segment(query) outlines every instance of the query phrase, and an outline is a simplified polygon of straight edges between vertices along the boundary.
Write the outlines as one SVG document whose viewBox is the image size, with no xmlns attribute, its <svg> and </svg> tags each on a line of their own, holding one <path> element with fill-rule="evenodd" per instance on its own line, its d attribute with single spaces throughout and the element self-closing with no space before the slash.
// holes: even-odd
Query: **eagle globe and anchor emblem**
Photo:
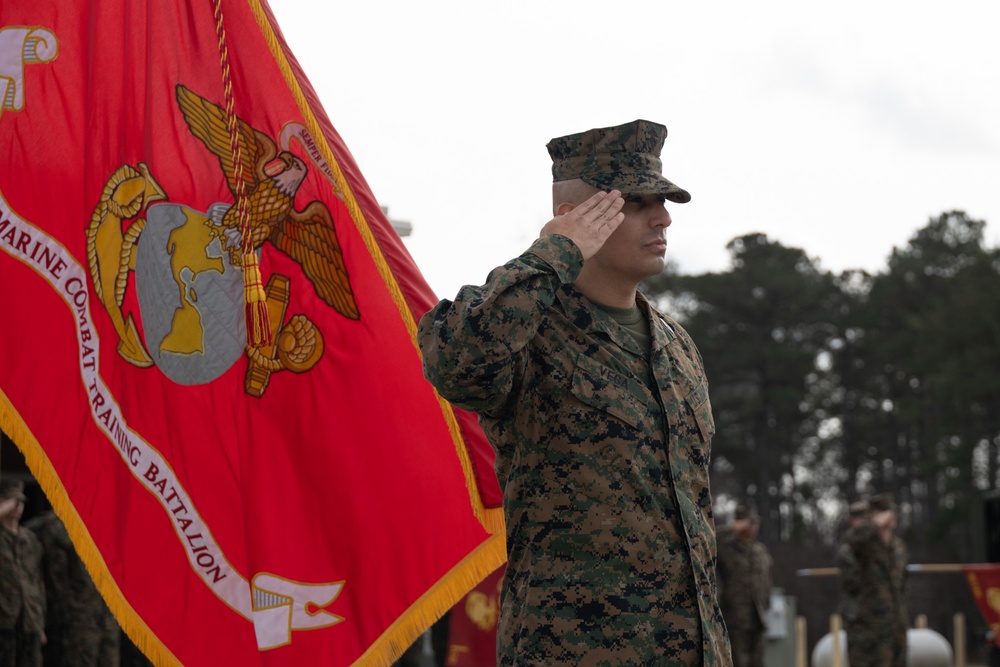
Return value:
<svg viewBox="0 0 1000 667">
<path fill-rule="evenodd" d="M 286 319 L 291 280 L 273 272 L 264 288 L 267 316 L 274 343 L 259 348 L 247 346 L 244 289 L 244 232 L 256 254 L 267 242 L 297 262 L 321 299 L 346 318 L 357 321 L 360 317 L 330 212 L 324 203 L 314 200 L 301 210 L 294 208 L 294 198 L 308 171 L 304 162 L 241 119 L 237 123 L 238 142 L 247 167 L 243 177 L 249 223 L 242 231 L 236 206 L 216 202 L 205 213 L 172 201 L 144 163 L 120 166 L 109 176 L 86 230 L 88 263 L 96 294 L 109 315 L 119 336 L 118 351 L 129 363 L 145 369 L 154 365 L 173 381 L 183 385 L 209 384 L 230 369 L 245 351 L 249 358 L 244 391 L 255 397 L 262 396 L 273 373 L 286 369 L 300 374 L 312 369 L 323 355 L 323 336 L 311 320 L 301 313 Z M 289 644 L 292 631 L 329 627 L 344 619 L 324 609 L 339 596 L 345 582 L 312 584 L 260 572 L 250 582 L 252 606 L 250 615 L 261 651 Z M 180 84 L 176 86 L 177 103 L 189 130 L 217 157 L 234 199 L 238 191 L 226 111 Z M 142 341 L 132 314 L 121 311 L 130 274 L 134 273 L 144 335 Z"/>
<path fill-rule="evenodd" d="M 120 166 L 108 179 L 87 229 L 88 262 L 96 293 L 109 314 L 119 336 L 118 353 L 138 367 L 156 366 L 173 381 L 183 385 L 207 384 L 224 374 L 245 352 L 250 359 L 245 380 L 245 392 L 258 397 L 263 395 L 272 373 L 285 369 L 298 373 L 310 370 L 323 355 L 323 335 L 308 317 L 298 313 L 285 320 L 291 279 L 275 272 L 264 287 L 269 329 L 275 333 L 273 344 L 258 348 L 247 346 L 244 312 L 243 240 L 236 206 L 218 202 L 204 212 L 170 201 L 145 164 Z M 255 254 L 268 242 L 299 263 L 321 299 L 348 319 L 360 318 L 329 209 L 321 201 L 313 201 L 300 211 L 293 206 L 295 194 L 308 172 L 304 161 L 286 150 L 279 152 L 274 140 L 239 119 L 237 137 L 247 166 L 243 179 L 247 200 L 250 239 Z M 235 199 L 237 186 L 225 109 L 177 84 L 176 101 L 191 132 L 217 157 Z M 134 272 L 145 341 L 141 340 L 132 316 L 121 311 L 130 273 Z"/>
</svg>

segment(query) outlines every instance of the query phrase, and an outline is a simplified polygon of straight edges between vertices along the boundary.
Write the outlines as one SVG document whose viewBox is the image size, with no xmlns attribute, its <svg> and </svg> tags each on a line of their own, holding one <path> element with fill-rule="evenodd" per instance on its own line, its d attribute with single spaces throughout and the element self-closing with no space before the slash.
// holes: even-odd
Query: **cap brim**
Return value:
<svg viewBox="0 0 1000 667">
<path fill-rule="evenodd" d="M 642 173 L 620 174 L 601 174 L 580 176 L 581 180 L 593 186 L 606 191 L 617 189 L 625 196 L 634 196 L 650 194 L 664 196 L 667 200 L 677 203 L 688 203 L 692 196 L 685 190 L 658 174 Z"/>
</svg>

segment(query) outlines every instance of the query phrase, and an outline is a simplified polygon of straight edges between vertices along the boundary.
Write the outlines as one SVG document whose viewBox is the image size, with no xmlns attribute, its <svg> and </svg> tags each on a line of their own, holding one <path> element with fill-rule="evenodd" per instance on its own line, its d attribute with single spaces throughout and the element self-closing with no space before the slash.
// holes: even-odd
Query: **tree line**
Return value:
<svg viewBox="0 0 1000 667">
<path fill-rule="evenodd" d="M 831 545 L 837 541 L 848 502 L 875 492 L 892 491 L 899 505 L 903 528 L 914 558 L 930 561 L 982 559 L 982 525 L 975 521 L 985 494 L 1000 487 L 1000 251 L 984 243 L 985 223 L 953 210 L 931 219 L 902 247 L 893 250 L 883 271 L 828 272 L 803 252 L 755 232 L 734 239 L 727 245 L 731 267 L 725 272 L 680 276 L 673 267 L 644 284 L 644 291 L 689 330 L 703 355 L 717 427 L 713 448 L 713 491 L 717 498 L 750 502 L 762 514 L 761 537 L 768 544 L 815 542 Z"/>
</svg>

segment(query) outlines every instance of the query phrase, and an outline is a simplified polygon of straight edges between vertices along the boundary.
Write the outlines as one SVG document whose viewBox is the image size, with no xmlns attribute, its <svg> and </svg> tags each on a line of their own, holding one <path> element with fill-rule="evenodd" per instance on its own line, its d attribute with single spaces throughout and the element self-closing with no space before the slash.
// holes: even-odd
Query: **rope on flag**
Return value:
<svg viewBox="0 0 1000 667">
<path fill-rule="evenodd" d="M 236 114 L 221 0 L 212 0 L 214 17 L 215 17 L 226 107 L 225 108 L 235 174 L 236 202 L 238 213 L 238 226 L 242 239 L 242 266 L 243 270 L 246 331 L 248 347 L 257 348 L 269 346 L 273 342 L 269 324 L 266 297 L 257 256 L 253 246 L 253 237 L 250 225 L 244 167 L 239 139 L 238 122 Z"/>
</svg>

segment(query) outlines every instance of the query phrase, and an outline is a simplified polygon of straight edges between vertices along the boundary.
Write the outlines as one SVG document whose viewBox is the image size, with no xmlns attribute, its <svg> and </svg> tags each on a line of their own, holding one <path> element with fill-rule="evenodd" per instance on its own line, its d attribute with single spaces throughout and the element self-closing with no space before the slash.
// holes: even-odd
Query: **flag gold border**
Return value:
<svg viewBox="0 0 1000 667">
<path fill-rule="evenodd" d="M 419 635 L 440 618 L 474 587 L 506 562 L 505 527 L 502 508 L 486 508 L 482 501 L 470 456 L 452 406 L 435 392 L 464 474 L 472 510 L 489 537 L 428 590 L 355 661 L 355 667 L 388 665 L 397 660 Z M 43 449 L 0 386 L 0 427 L 24 455 L 26 464 L 65 526 L 87 569 L 120 625 L 141 652 L 156 665 L 178 665 L 182 664 L 131 606 L 115 581 Z M 354 224 L 364 243 L 400 314 L 416 353 L 420 354 L 416 338 L 416 323 L 400 287 L 304 94 L 266 14 L 259 0 L 246 1 L 310 133 L 317 139 L 317 148 L 330 167 L 335 181 Z"/>
<path fill-rule="evenodd" d="M 247 0 L 265 40 L 305 121 L 306 127 L 315 139 L 322 137 L 322 141 L 317 141 L 317 148 L 331 169 L 337 187 L 343 195 L 343 200 L 395 304 L 406 327 L 415 350 L 420 354 L 419 347 L 416 339 L 417 329 L 416 323 L 402 292 L 340 167 L 310 107 L 259 0 Z M 435 391 L 435 395 L 441 407 L 462 466 L 474 511 L 484 528 L 491 534 L 505 533 L 505 526 L 502 508 L 486 508 L 479 491 L 471 460 L 452 406 Z"/>
<path fill-rule="evenodd" d="M 156 665 L 163 666 L 182 664 L 143 620 L 129 603 L 114 579 L 83 521 L 73 505 L 49 458 L 1 387 L 0 388 L 0 428 L 14 443 L 25 457 L 26 464 L 55 511 L 66 527 L 72 542 L 91 577 L 118 623 L 140 651 Z"/>
<path fill-rule="evenodd" d="M 474 513 L 490 537 L 422 596 L 354 663 L 355 667 L 388 665 L 400 658 L 408 646 L 427 628 L 440 618 L 475 586 L 506 562 L 505 525 L 502 508 L 486 508 L 482 501 L 470 456 L 452 407 L 434 390 L 461 464 Z M 416 323 L 397 281 L 383 254 L 366 219 L 312 110 L 259 0 L 247 0 L 263 37 L 305 122 L 306 128 L 317 139 L 316 146 L 331 169 L 337 189 L 343 194 L 343 201 L 397 308 L 416 352 L 420 355 Z"/>
</svg>

